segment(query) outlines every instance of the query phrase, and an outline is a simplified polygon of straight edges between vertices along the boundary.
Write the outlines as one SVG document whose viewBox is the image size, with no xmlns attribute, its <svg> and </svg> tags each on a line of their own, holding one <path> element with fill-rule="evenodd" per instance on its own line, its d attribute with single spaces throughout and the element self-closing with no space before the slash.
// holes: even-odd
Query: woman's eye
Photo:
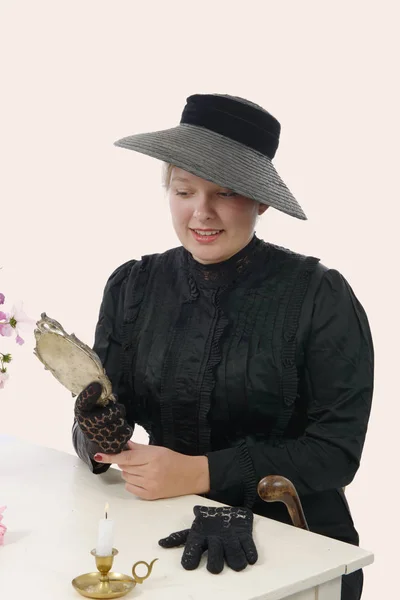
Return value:
<svg viewBox="0 0 400 600">
<path fill-rule="evenodd" d="M 237 193 L 233 192 L 220 192 L 220 195 L 224 197 L 234 197 L 238 195 Z"/>
<path fill-rule="evenodd" d="M 223 197 L 234 197 L 238 195 L 237 193 L 230 191 L 226 192 L 218 192 L 218 196 L 219 195 Z M 175 195 L 183 197 L 186 197 L 191 194 L 191 192 L 180 190 L 175 190 Z"/>
</svg>

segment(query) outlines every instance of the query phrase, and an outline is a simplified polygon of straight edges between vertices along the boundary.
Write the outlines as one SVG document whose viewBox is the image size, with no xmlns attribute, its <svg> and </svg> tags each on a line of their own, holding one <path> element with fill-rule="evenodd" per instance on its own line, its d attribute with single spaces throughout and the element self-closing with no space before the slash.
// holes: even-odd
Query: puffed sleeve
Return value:
<svg viewBox="0 0 400 600">
<path fill-rule="evenodd" d="M 138 261 L 132 260 L 117 268 L 108 279 L 104 291 L 95 332 L 95 337 L 93 349 L 98 355 L 111 382 L 114 393 L 122 404 L 127 405 L 129 392 L 123 386 L 120 376 L 120 357 L 122 338 L 122 330 L 125 290 L 132 266 Z M 72 429 L 72 442 L 77 454 L 89 467 L 93 473 L 98 474 L 107 471 L 110 466 L 109 464 L 100 464 L 93 460 L 93 456 L 100 450 L 96 444 L 87 440 L 74 418 Z"/>
<path fill-rule="evenodd" d="M 255 498 L 255 488 L 259 480 L 270 474 L 283 475 L 291 480 L 301 495 L 347 486 L 353 479 L 359 466 L 370 414 L 373 391 L 374 369 L 374 349 L 369 323 L 365 312 L 346 279 L 337 270 L 331 269 L 326 271 L 315 294 L 310 331 L 305 347 L 305 366 L 299 388 L 307 408 L 307 423 L 303 434 L 297 439 L 283 440 L 279 445 L 262 442 L 251 445 L 244 442 L 237 448 L 212 452 L 208 455 L 210 472 L 211 490 L 220 491 L 241 487 L 245 496 Z"/>
</svg>

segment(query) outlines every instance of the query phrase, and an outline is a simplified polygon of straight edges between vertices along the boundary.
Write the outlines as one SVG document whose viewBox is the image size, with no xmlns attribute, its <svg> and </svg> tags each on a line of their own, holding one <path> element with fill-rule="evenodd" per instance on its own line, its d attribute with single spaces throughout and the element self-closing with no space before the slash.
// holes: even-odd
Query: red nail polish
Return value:
<svg viewBox="0 0 400 600">
<path fill-rule="evenodd" d="M 96 462 L 101 462 L 102 460 L 102 456 L 99 454 L 95 454 L 94 456 L 94 460 L 98 461 Z"/>
</svg>

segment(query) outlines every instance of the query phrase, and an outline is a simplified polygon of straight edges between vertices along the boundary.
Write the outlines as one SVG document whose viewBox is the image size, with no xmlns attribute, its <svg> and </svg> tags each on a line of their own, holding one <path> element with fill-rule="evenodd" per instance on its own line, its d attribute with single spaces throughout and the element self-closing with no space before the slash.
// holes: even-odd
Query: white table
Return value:
<svg viewBox="0 0 400 600">
<path fill-rule="evenodd" d="M 180 564 L 182 549 L 163 549 L 158 546 L 158 539 L 190 525 L 193 519 L 193 506 L 198 503 L 217 505 L 201 497 L 191 496 L 150 502 L 137 499 L 126 491 L 119 471 L 113 468 L 103 475 L 95 477 L 77 457 L 0 435 L 0 505 L 7 504 L 3 522 L 8 528 L 4 547 L 0 547 L 0 600 L 58 600 L 83 598 L 71 586 L 71 580 L 79 574 L 96 570 L 90 551 L 96 544 L 98 521 L 103 516 L 105 503 L 110 503 L 110 515 L 116 523 L 114 545 L 119 551 L 112 569 L 130 575 L 132 564 L 139 560 L 151 561 L 155 557 L 159 558 L 149 579 L 134 588 L 126 597 L 150 600 L 203 600 L 207 598 L 219 600 L 277 600 L 285 598 L 292 600 L 336 600 L 340 598 L 341 576 L 373 563 L 373 555 L 365 550 L 264 518 L 255 516 L 254 537 L 259 553 L 259 561 L 238 574 L 226 567 L 220 575 L 212 575 L 205 569 L 205 557 L 197 571 L 185 571 Z"/>
</svg>

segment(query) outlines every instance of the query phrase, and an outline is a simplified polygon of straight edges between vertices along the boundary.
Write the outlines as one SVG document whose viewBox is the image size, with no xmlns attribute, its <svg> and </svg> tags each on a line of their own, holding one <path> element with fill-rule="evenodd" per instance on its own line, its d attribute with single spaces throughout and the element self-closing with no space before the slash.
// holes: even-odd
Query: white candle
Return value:
<svg viewBox="0 0 400 600">
<path fill-rule="evenodd" d="M 109 556 L 112 554 L 113 544 L 113 532 L 114 524 L 113 520 L 108 518 L 108 504 L 106 504 L 105 509 L 105 518 L 99 520 L 98 537 L 96 548 L 96 554 L 99 556 Z"/>
</svg>

